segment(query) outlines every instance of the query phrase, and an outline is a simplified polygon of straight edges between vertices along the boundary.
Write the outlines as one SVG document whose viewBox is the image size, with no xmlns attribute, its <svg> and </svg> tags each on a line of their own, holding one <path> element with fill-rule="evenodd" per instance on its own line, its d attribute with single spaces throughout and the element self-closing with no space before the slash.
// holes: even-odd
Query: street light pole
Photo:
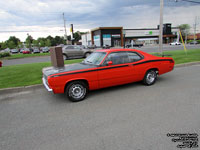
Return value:
<svg viewBox="0 0 200 150">
<path fill-rule="evenodd" d="M 64 38 L 66 38 L 66 43 L 68 44 L 67 34 L 66 27 L 66 22 L 64 14 L 64 13 L 63 11 L 63 15 L 64 27 L 64 32 L 65 30 Z"/>
<path fill-rule="evenodd" d="M 160 18 L 159 33 L 159 51 L 161 54 L 162 56 L 163 50 L 163 7 L 164 3 L 163 0 L 160 0 Z"/>
<path fill-rule="evenodd" d="M 197 20 L 197 16 L 195 16 L 194 29 L 194 41 L 196 41 L 196 32 Z"/>
</svg>

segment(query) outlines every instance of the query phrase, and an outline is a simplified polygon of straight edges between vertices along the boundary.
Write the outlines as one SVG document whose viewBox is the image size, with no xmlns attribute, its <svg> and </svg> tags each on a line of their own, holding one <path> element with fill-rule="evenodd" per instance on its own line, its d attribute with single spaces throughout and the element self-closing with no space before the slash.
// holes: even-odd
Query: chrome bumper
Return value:
<svg viewBox="0 0 200 150">
<path fill-rule="evenodd" d="M 43 78 L 42 77 L 43 83 L 43 84 L 48 91 L 50 92 L 54 91 L 50 88 L 49 87 L 47 84 L 45 79 Z"/>
</svg>

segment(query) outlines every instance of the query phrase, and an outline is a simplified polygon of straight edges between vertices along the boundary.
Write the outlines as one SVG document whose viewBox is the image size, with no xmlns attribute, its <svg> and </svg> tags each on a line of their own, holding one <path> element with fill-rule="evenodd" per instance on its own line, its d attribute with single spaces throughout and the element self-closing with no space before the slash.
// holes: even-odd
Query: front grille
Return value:
<svg viewBox="0 0 200 150">
<path fill-rule="evenodd" d="M 47 77 L 44 73 L 43 76 L 44 78 L 47 82 Z"/>
</svg>

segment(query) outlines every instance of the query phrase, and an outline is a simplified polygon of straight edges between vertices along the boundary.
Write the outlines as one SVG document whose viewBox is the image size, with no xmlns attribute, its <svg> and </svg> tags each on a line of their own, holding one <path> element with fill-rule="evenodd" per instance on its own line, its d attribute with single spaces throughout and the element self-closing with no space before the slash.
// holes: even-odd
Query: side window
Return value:
<svg viewBox="0 0 200 150">
<path fill-rule="evenodd" d="M 112 61 L 113 65 L 121 64 L 128 63 L 129 63 L 129 59 L 127 53 L 125 52 L 116 52 L 109 54 L 103 64 L 104 64 L 105 66 L 108 61 Z"/>
<path fill-rule="evenodd" d="M 64 49 L 74 49 L 74 47 L 72 46 L 68 46 Z"/>
<path fill-rule="evenodd" d="M 138 61 L 142 59 L 142 57 L 136 53 L 132 52 L 127 52 L 130 62 L 134 62 Z"/>
<path fill-rule="evenodd" d="M 76 50 L 80 50 L 80 47 L 78 46 L 74 46 L 75 51 Z"/>
</svg>

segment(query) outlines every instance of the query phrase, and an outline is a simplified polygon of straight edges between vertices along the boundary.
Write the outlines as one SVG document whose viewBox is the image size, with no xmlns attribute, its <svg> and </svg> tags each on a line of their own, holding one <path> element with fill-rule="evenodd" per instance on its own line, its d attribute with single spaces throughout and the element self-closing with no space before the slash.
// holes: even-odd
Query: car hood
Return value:
<svg viewBox="0 0 200 150">
<path fill-rule="evenodd" d="M 58 68 L 52 66 L 50 67 L 43 68 L 42 73 L 43 71 L 43 76 L 44 74 L 47 78 L 49 75 L 58 74 L 56 73 L 61 73 L 73 71 L 76 71 L 84 69 L 96 68 L 98 66 L 92 65 L 90 65 L 81 63 L 77 63 L 75 64 L 65 65 L 64 67 Z"/>
</svg>

